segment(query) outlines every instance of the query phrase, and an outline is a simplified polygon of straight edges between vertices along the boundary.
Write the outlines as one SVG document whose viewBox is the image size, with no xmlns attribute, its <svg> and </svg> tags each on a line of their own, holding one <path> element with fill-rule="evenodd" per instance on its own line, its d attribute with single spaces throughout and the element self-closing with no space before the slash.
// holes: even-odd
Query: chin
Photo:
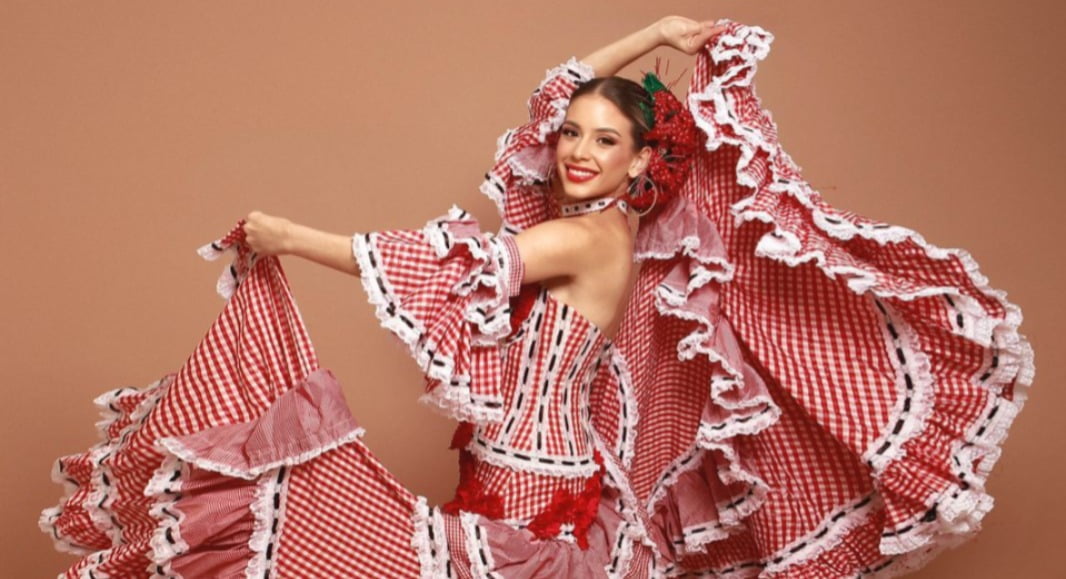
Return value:
<svg viewBox="0 0 1066 579">
<path fill-rule="evenodd" d="M 594 188 L 585 186 L 585 184 L 575 184 L 568 182 L 564 179 L 560 184 L 560 196 L 564 202 L 573 202 L 598 198 L 614 194 L 618 190 L 609 188 Z"/>
</svg>

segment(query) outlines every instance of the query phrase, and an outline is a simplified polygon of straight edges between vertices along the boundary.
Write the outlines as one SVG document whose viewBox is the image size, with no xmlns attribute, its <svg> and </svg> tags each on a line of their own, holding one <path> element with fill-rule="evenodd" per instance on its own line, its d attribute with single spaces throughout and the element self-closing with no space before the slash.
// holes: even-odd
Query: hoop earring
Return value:
<svg viewBox="0 0 1066 579">
<path fill-rule="evenodd" d="M 645 211 L 641 212 L 637 212 L 639 217 L 643 217 L 652 211 L 657 203 L 659 190 L 658 186 L 652 181 L 652 186 L 654 195 L 652 203 L 648 207 Z"/>
<path fill-rule="evenodd" d="M 642 217 L 651 211 L 654 207 L 658 200 L 659 188 L 655 181 L 649 178 L 645 171 L 632 180 L 628 189 L 628 193 L 630 197 L 634 197 L 639 194 L 641 189 L 647 189 L 649 185 L 653 192 L 653 201 L 644 212 L 637 212 L 640 217 Z"/>
</svg>

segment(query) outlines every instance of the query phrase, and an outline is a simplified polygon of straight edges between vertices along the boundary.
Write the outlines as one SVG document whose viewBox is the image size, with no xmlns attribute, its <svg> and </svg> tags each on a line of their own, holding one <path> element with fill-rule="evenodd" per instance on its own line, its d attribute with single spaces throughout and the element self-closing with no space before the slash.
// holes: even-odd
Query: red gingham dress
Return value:
<svg viewBox="0 0 1066 579">
<path fill-rule="evenodd" d="M 935 247 L 914 231 L 832 207 L 807 183 L 777 140 L 776 127 L 754 93 L 753 77 L 773 38 L 765 29 L 729 22 L 698 56 L 686 102 L 708 140 L 680 194 L 637 232 L 635 258 L 642 266 L 618 335 L 609 341 L 592 322 L 538 284 L 521 285 L 523 268 L 512 235 L 559 213 L 544 193 L 553 140 L 574 89 L 594 72 L 575 58 L 551 70 L 529 100 L 530 122 L 504 133 L 481 190 L 496 202 L 504 223 L 498 233 L 486 232 L 458 206 L 420 228 L 358 233 L 351 238 L 364 289 L 381 323 L 407 349 L 426 376 L 421 400 L 459 421 L 452 442 L 460 456 L 460 482 L 454 500 L 435 506 L 403 487 L 366 446 L 333 374 L 318 363 L 278 259 L 251 254 L 239 226 L 199 251 L 206 259 L 235 254 L 218 287 L 227 305 L 184 366 L 142 389 L 124 388 L 99 396 L 101 441 L 87 452 L 59 458 L 52 476 L 67 489 L 59 505 L 43 511 L 41 525 L 61 549 L 81 555 L 67 577 L 673 577 L 831 577 L 899 574 L 918 568 L 943 549 L 971 538 L 993 504 L 984 484 L 1034 376 L 1033 351 L 1019 330 L 1021 311 L 988 283 L 967 251 Z"/>
</svg>

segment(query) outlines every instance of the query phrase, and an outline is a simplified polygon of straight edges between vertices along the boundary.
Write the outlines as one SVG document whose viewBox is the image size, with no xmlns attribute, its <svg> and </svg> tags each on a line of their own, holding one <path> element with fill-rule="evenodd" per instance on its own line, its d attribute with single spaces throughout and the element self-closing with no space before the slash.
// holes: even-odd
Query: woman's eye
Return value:
<svg viewBox="0 0 1066 579">
<path fill-rule="evenodd" d="M 566 136 L 573 136 L 577 133 L 571 129 L 569 128 L 563 128 L 562 130 L 562 134 Z"/>
<path fill-rule="evenodd" d="M 601 138 L 601 142 L 602 142 L 607 145 L 611 145 L 615 144 L 615 140 L 608 138 Z"/>
</svg>

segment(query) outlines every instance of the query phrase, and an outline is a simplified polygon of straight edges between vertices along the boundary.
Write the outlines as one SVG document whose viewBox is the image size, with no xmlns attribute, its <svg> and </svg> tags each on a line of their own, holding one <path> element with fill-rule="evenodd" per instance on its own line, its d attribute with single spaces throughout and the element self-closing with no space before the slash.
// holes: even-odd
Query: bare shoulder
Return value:
<svg viewBox="0 0 1066 579">
<path fill-rule="evenodd" d="M 598 229 L 594 224 L 578 219 L 553 219 L 530 227 L 518 233 L 515 239 L 525 270 L 524 283 L 530 283 L 561 276 L 572 276 L 587 268 L 590 263 L 594 263 L 598 256 Z"/>
<path fill-rule="evenodd" d="M 582 258 L 578 261 L 577 270 L 566 277 L 548 281 L 544 284 L 556 300 L 569 304 L 598 327 L 609 337 L 614 336 L 619 328 L 639 266 L 633 263 L 633 232 L 622 223 L 603 219 L 574 220 L 586 222 L 582 226 Z"/>
</svg>

